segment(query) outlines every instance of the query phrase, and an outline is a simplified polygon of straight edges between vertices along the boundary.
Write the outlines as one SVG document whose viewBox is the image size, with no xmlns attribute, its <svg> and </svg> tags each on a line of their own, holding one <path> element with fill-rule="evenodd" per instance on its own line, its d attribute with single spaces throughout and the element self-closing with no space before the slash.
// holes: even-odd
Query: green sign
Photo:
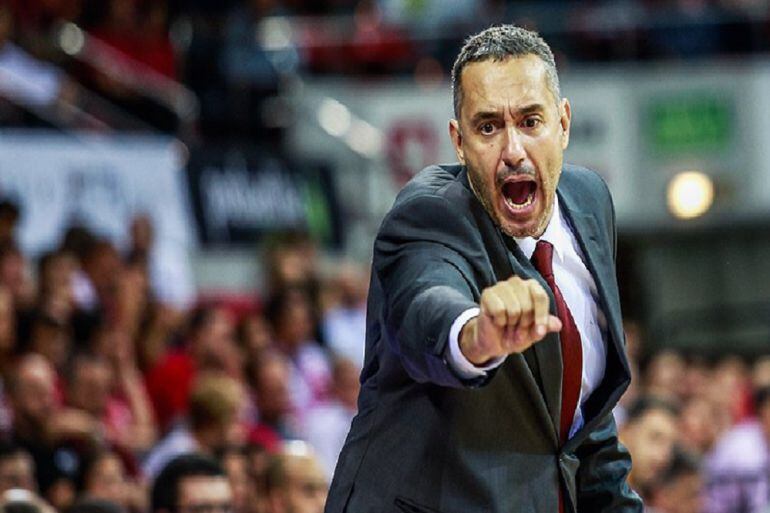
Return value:
<svg viewBox="0 0 770 513">
<path fill-rule="evenodd" d="M 692 93 L 655 99 L 649 109 L 649 136 L 653 150 L 658 153 L 678 153 L 696 151 L 717 151 L 726 148 L 730 141 L 733 128 L 733 108 L 730 100 L 715 93 Z"/>
</svg>

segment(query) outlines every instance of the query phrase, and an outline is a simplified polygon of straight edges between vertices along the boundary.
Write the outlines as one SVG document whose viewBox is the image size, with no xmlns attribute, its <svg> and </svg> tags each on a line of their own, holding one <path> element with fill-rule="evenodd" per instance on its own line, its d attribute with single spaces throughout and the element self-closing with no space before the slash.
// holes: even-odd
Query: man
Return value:
<svg viewBox="0 0 770 513">
<path fill-rule="evenodd" d="M 189 407 L 190 393 L 197 376 L 209 371 L 223 371 L 237 377 L 240 366 L 240 361 L 234 338 L 234 319 L 230 312 L 220 305 L 202 305 L 194 310 L 190 317 L 185 344 L 181 347 L 169 348 L 154 366 L 147 372 L 145 380 L 147 390 L 153 405 L 159 429 L 164 432 L 170 429 L 175 421 L 186 414 Z M 175 383 L 172 388 L 167 385 L 171 382 Z"/>
<path fill-rule="evenodd" d="M 676 450 L 667 468 L 657 476 L 657 482 L 653 490 L 649 504 L 652 508 L 647 508 L 647 513 L 702 513 L 704 509 L 704 497 L 703 493 L 704 483 L 698 459 L 691 454 Z"/>
<path fill-rule="evenodd" d="M 74 486 L 73 479 L 80 456 L 79 448 L 86 448 L 99 437 L 99 422 L 86 413 L 59 406 L 56 396 L 56 372 L 48 360 L 41 355 L 29 353 L 19 358 L 12 372 L 8 391 L 13 420 L 10 439 L 15 444 L 25 449 L 33 459 L 38 490 L 56 507 L 61 506 L 71 497 L 70 491 Z"/>
<path fill-rule="evenodd" d="M 37 493 L 37 485 L 35 481 L 35 471 L 34 462 L 28 452 L 21 447 L 8 442 L 0 442 L 0 493 L 3 493 L 10 489 L 23 489 L 33 493 Z"/>
<path fill-rule="evenodd" d="M 280 440 L 297 438 L 297 420 L 291 387 L 291 364 L 288 358 L 282 353 L 272 350 L 266 350 L 262 356 L 250 366 L 250 382 L 253 390 L 256 407 L 258 414 L 258 422 L 253 426 L 249 435 L 250 439 L 268 448 L 277 444 Z"/>
<path fill-rule="evenodd" d="M 231 486 L 222 468 L 215 460 L 197 453 L 188 453 L 177 457 L 168 463 L 159 474 L 152 485 L 151 498 L 151 513 L 229 513 L 233 510 Z"/>
<path fill-rule="evenodd" d="M 358 412 L 337 464 L 326 513 L 423 512 L 458 513 L 544 512 L 641 512 L 641 501 L 625 482 L 631 461 L 619 442 L 611 410 L 629 382 L 614 264 L 615 234 L 613 207 L 606 186 L 594 172 L 561 163 L 568 142 L 571 114 L 569 102 L 560 97 L 553 56 L 546 43 L 534 33 L 511 26 L 493 27 L 467 40 L 453 68 L 455 119 L 450 122 L 450 134 L 461 165 L 429 167 L 404 188 L 381 226 L 375 245 L 368 309 L 366 353 Z"/>
<path fill-rule="evenodd" d="M 328 483 L 320 463 L 308 445 L 300 441 L 294 441 L 286 444 L 280 452 L 272 457 L 268 465 L 266 475 L 267 504 L 269 513 L 322 513 L 328 488 Z"/>
<path fill-rule="evenodd" d="M 238 445 L 244 440 L 239 416 L 244 402 L 244 393 L 240 383 L 229 376 L 211 373 L 199 377 L 192 390 L 189 407 L 188 422 L 179 424 L 156 445 L 143 463 L 143 473 L 153 479 L 167 463 L 176 456 L 193 451 L 213 455 L 231 445 Z"/>
<path fill-rule="evenodd" d="M 628 479 L 630 485 L 646 499 L 660 476 L 671 463 L 678 434 L 678 413 L 674 406 L 666 400 L 652 396 L 645 396 L 640 398 L 629 408 L 627 420 L 620 430 L 620 440 L 628 449 L 633 459 L 634 465 Z"/>
</svg>

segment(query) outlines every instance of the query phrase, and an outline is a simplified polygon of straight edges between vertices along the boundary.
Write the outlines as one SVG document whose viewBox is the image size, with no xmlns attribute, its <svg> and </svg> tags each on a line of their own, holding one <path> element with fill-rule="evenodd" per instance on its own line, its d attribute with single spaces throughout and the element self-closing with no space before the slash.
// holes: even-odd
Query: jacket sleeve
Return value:
<svg viewBox="0 0 770 513">
<path fill-rule="evenodd" d="M 494 372 L 489 371 L 485 377 L 465 380 L 456 375 L 444 358 L 451 324 L 462 312 L 477 305 L 479 292 L 468 256 L 478 240 L 477 229 L 441 196 L 419 196 L 397 205 L 385 219 L 375 242 L 373 269 L 383 293 L 384 302 L 381 321 L 384 327 L 383 336 L 389 345 L 388 349 L 396 353 L 410 377 L 416 381 L 454 387 L 473 387 L 485 384 Z"/>
<path fill-rule="evenodd" d="M 575 451 L 580 462 L 576 479 L 578 512 L 607 513 L 643 513 L 642 499 L 628 486 L 627 477 L 631 467 L 631 460 L 628 451 L 618 440 L 616 423 L 613 416 L 611 412 Z"/>
</svg>

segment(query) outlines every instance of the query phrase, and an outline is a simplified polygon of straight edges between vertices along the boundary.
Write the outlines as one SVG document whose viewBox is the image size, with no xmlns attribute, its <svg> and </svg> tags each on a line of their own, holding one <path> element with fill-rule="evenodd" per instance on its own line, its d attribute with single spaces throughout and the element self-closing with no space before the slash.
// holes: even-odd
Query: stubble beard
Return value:
<svg viewBox="0 0 770 513">
<path fill-rule="evenodd" d="M 472 191 L 484 208 L 497 227 L 505 234 L 510 237 L 519 238 L 529 237 L 538 238 L 544 233 L 552 214 L 553 206 L 553 201 L 545 205 L 543 215 L 537 224 L 533 229 L 515 232 L 510 227 L 506 227 L 494 207 L 494 201 L 492 196 L 495 189 L 491 185 L 483 174 L 474 172 L 469 166 L 466 166 L 468 178 Z M 539 187 L 545 187 L 542 182 Z"/>
</svg>

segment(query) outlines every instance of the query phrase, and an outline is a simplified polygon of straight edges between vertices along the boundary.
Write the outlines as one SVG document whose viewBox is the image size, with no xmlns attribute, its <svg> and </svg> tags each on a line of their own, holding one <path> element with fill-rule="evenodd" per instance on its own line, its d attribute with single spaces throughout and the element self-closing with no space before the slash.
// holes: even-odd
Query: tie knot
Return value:
<svg viewBox="0 0 770 513">
<path fill-rule="evenodd" d="M 553 277 L 552 261 L 553 251 L 553 245 L 545 240 L 539 240 L 536 245 L 536 247 L 531 259 L 534 266 L 543 277 L 547 279 Z"/>
</svg>

